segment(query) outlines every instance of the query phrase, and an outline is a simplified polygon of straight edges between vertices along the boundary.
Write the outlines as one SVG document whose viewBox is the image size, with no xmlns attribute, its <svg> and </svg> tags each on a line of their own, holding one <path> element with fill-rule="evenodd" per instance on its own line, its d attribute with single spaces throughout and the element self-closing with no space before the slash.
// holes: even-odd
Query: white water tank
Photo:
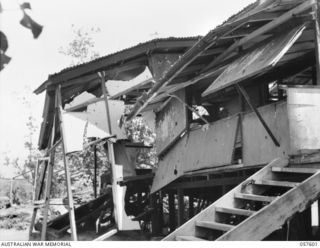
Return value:
<svg viewBox="0 0 320 248">
<path fill-rule="evenodd" d="M 288 87 L 287 92 L 288 100 L 287 98 L 290 138 L 290 155 L 296 155 L 312 153 L 320 151 L 320 86 L 301 86 L 299 87 Z"/>
</svg>

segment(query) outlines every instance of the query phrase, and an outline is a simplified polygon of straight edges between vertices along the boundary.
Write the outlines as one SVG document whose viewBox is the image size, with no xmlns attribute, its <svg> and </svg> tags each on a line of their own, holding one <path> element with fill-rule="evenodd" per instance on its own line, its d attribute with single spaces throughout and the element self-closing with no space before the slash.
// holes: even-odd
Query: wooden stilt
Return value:
<svg viewBox="0 0 320 248">
<path fill-rule="evenodd" d="M 108 139 L 107 143 L 108 149 L 108 155 L 109 161 L 111 165 L 112 179 L 112 191 L 113 195 L 114 211 L 115 220 L 118 230 L 119 228 L 120 222 L 119 224 L 120 219 L 120 215 L 124 208 L 116 199 L 118 194 L 117 192 L 116 171 L 116 167 L 113 143 Z M 112 135 L 111 121 L 110 114 L 107 91 L 105 83 L 106 77 L 105 72 L 98 73 L 98 74 L 101 80 L 101 87 L 104 99 L 106 110 L 108 129 L 107 129 L 109 134 Z"/>
<path fill-rule="evenodd" d="M 42 223 L 41 240 L 42 241 L 46 240 L 47 223 L 48 217 L 49 207 L 50 199 L 51 187 L 53 171 L 54 161 L 54 152 L 51 152 L 49 164 L 48 162 L 49 169 L 48 167 L 48 173 L 46 182 L 45 197 L 45 203 L 44 214 Z"/>
<path fill-rule="evenodd" d="M 45 179 L 46 172 L 47 168 L 47 161 L 44 161 L 44 165 L 42 168 L 40 178 L 39 177 L 40 181 L 39 186 L 37 184 L 35 191 L 35 201 L 40 200 L 44 183 Z M 30 240 L 32 235 L 33 229 L 35 222 L 36 217 L 38 208 L 38 206 L 34 206 L 33 211 L 33 212 L 29 229 L 29 240 Z"/>
<path fill-rule="evenodd" d="M 170 232 L 174 231 L 176 227 L 175 218 L 175 196 L 173 192 L 171 190 L 168 195 L 169 214 L 169 222 Z"/>
<path fill-rule="evenodd" d="M 157 194 L 155 193 L 150 195 L 150 206 L 155 210 L 153 211 L 152 212 L 151 217 L 152 235 L 156 236 L 157 235 L 159 234 L 159 220 L 158 216 L 159 210 L 157 207 Z"/>
<path fill-rule="evenodd" d="M 163 217 L 163 198 L 162 191 L 159 191 L 158 200 L 158 215 L 159 229 L 159 233 L 162 234 L 163 224 L 164 220 Z"/>
<path fill-rule="evenodd" d="M 71 177 L 69 168 L 66 157 L 66 149 L 64 136 L 64 128 L 62 118 L 62 110 L 61 89 L 61 85 L 59 85 L 56 91 L 56 109 L 58 118 L 60 125 L 60 132 L 62 141 L 62 145 L 63 159 L 66 178 L 66 183 L 68 200 L 69 216 L 71 231 L 72 240 L 77 242 L 77 234 L 75 217 L 73 200 L 73 196 L 71 186 Z"/>
<path fill-rule="evenodd" d="M 94 187 L 93 185 L 94 189 L 94 197 L 97 198 L 97 148 L 95 144 L 94 146 L 94 183 L 93 181 Z"/>
<path fill-rule="evenodd" d="M 194 215 L 194 198 L 191 194 L 189 197 L 189 219 L 191 219 Z"/>
<path fill-rule="evenodd" d="M 181 226 L 184 222 L 184 193 L 183 189 L 179 188 L 177 191 L 178 199 L 178 226 Z"/>
</svg>

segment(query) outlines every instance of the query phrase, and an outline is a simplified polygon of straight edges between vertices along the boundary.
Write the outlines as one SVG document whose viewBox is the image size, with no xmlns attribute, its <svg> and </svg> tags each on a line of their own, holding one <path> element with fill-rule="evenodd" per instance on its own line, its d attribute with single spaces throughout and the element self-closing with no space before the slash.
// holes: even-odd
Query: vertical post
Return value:
<svg viewBox="0 0 320 248">
<path fill-rule="evenodd" d="M 184 222 L 184 193 L 183 189 L 179 188 L 178 188 L 177 192 L 178 198 L 178 226 L 181 226 Z"/>
<path fill-rule="evenodd" d="M 169 222 L 170 232 L 172 232 L 174 231 L 176 227 L 175 218 L 175 196 L 173 192 L 171 190 L 168 194 L 168 199 L 169 203 L 168 201 L 169 209 Z"/>
<path fill-rule="evenodd" d="M 73 199 L 72 191 L 71 186 L 71 176 L 66 157 L 66 146 L 64 136 L 65 136 L 64 131 L 64 129 L 62 117 L 62 107 L 61 90 L 61 86 L 60 84 L 56 90 L 56 109 L 58 117 L 58 120 L 60 124 L 60 133 L 62 141 L 62 145 L 63 159 L 64 166 L 66 178 L 66 183 L 68 200 L 69 216 L 71 231 L 72 239 L 73 241 L 77 241 L 77 234 L 75 217 Z"/>
<path fill-rule="evenodd" d="M 189 195 L 189 219 L 191 219 L 194 215 L 194 199 L 193 195 Z"/>
<path fill-rule="evenodd" d="M 163 199 L 162 192 L 160 189 L 158 197 L 158 221 L 159 225 L 158 229 L 160 234 L 162 234 L 163 226 Z"/>
<path fill-rule="evenodd" d="M 37 180 L 38 175 L 39 163 L 39 159 L 38 159 L 36 164 L 34 176 L 34 180 L 33 193 L 33 198 L 32 196 L 33 201 L 36 201 L 36 196 Z"/>
<path fill-rule="evenodd" d="M 157 193 L 153 193 L 155 194 L 150 194 L 150 205 L 153 210 L 151 214 L 152 235 L 157 236 L 155 235 L 159 235 L 160 231 L 159 219 L 159 211 L 157 201 L 157 197 L 158 199 Z"/>
<path fill-rule="evenodd" d="M 315 13 L 314 20 L 314 28 L 315 42 L 315 46 L 316 54 L 315 52 L 316 62 L 316 69 L 317 81 L 316 79 L 317 85 L 320 85 L 320 23 L 320 1 L 318 0 L 317 0 L 315 5 L 313 7 L 314 15 Z"/>
<path fill-rule="evenodd" d="M 115 220 L 118 230 L 119 228 L 120 216 L 122 208 L 119 206 L 117 199 L 118 192 L 117 191 L 116 170 L 115 158 L 114 151 L 114 147 L 112 141 L 108 140 L 107 142 L 108 150 L 108 154 L 109 162 L 111 163 L 112 181 L 112 191 L 113 195 L 114 211 Z M 99 78 L 100 76 L 101 82 L 101 87 L 104 99 L 106 110 L 108 129 L 107 129 L 109 134 L 112 135 L 111 121 L 110 117 L 110 113 L 108 99 L 107 90 L 105 84 L 106 77 L 105 72 L 101 72 L 103 73 L 98 73 Z"/>
<path fill-rule="evenodd" d="M 41 171 L 40 180 L 39 188 L 37 187 L 36 186 L 35 193 L 35 201 L 38 200 L 40 200 L 41 195 L 44 183 L 45 176 L 47 168 L 47 162 L 45 159 L 44 163 L 45 162 L 43 167 Z M 35 222 L 36 217 L 38 208 L 38 206 L 34 206 L 29 231 L 29 238 L 30 240 L 33 230 L 33 229 Z"/>
<path fill-rule="evenodd" d="M 54 151 L 52 151 L 50 155 L 50 160 L 48 164 L 49 168 L 48 167 L 48 172 L 46 184 L 45 195 L 45 206 L 43 219 L 42 223 L 41 240 L 42 241 L 46 240 L 47 222 L 48 218 L 48 214 L 50 202 L 50 198 L 51 188 L 52 179 L 54 163 Z"/>
<path fill-rule="evenodd" d="M 97 198 L 97 148 L 95 144 L 94 147 L 94 197 Z"/>
</svg>

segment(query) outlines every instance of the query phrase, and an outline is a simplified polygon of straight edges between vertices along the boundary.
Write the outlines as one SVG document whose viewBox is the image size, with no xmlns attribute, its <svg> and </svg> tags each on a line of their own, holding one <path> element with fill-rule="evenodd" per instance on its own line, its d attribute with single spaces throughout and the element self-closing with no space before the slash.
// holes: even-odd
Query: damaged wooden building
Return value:
<svg viewBox="0 0 320 248">
<path fill-rule="evenodd" d="M 112 167 L 112 190 L 116 224 L 119 231 L 132 227 L 136 221 L 150 222 L 152 234 L 170 240 L 308 240 L 319 238 L 319 207 L 317 203 L 320 193 L 320 55 L 319 1 L 315 0 L 260 0 L 248 6 L 203 37 L 158 39 L 52 75 L 35 93 L 46 92 L 43 124 L 41 130 L 39 147 L 48 151 L 63 137 L 65 154 L 69 153 L 67 128 L 62 125 L 68 113 L 90 112 L 90 105 L 101 103 L 105 112 L 99 123 L 93 117 L 93 130 L 100 125 L 106 125 L 93 135 L 99 141 L 104 139 Z M 129 154 L 132 146 L 121 130 L 121 123 L 129 121 L 138 115 L 144 117 L 156 133 L 155 146 L 159 160 L 157 169 L 146 175 L 136 175 Z M 127 216 L 124 209 L 125 188 L 139 188 L 148 198 L 147 205 L 131 219 Z M 107 94 L 108 83 L 113 80 L 132 82 L 132 86 L 115 94 Z M 94 98 L 69 108 L 65 107 L 83 92 L 93 93 Z M 132 109 L 121 118 L 123 114 L 112 102 L 122 105 L 133 105 Z M 73 233 L 76 238 L 76 223 L 72 203 L 70 199 L 70 223 L 74 222 Z M 146 73 L 151 75 L 146 78 L 139 78 Z"/>
</svg>

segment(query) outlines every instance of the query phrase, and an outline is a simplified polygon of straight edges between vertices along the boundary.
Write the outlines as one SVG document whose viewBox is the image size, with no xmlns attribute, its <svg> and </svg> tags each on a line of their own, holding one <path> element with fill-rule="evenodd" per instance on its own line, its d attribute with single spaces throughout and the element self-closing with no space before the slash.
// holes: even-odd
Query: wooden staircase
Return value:
<svg viewBox="0 0 320 248">
<path fill-rule="evenodd" d="M 305 165 L 289 165 L 289 161 L 285 159 L 276 159 L 222 197 L 207 208 L 195 216 L 162 240 L 169 241 L 177 240 L 190 241 L 204 241 L 208 240 L 227 241 L 247 241 L 262 240 L 276 230 L 280 229 L 282 225 L 296 213 L 304 210 L 320 197 L 320 164 L 319 169 Z"/>
</svg>

